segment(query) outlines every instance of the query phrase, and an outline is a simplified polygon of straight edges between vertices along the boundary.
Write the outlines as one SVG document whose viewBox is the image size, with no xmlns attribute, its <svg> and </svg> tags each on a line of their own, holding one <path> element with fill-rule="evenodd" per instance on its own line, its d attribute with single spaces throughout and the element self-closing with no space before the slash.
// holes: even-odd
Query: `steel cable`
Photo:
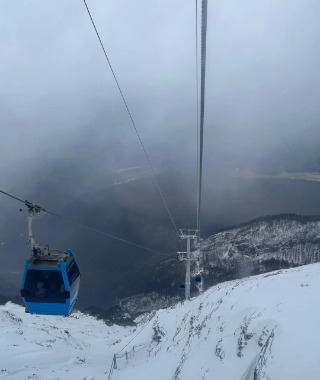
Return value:
<svg viewBox="0 0 320 380">
<path fill-rule="evenodd" d="M 28 207 L 28 205 L 36 206 L 39 210 L 43 211 L 43 212 L 70 223 L 81 228 L 86 229 L 92 232 L 94 232 L 125 243 L 129 244 L 138 248 L 140 248 L 151 252 L 163 255 L 170 257 L 172 257 L 172 256 L 163 252 L 146 247 L 119 237 L 105 232 L 86 225 L 84 224 L 79 223 L 75 220 L 71 218 L 65 217 L 47 210 L 44 208 L 27 201 L 25 201 L 17 197 L 2 190 L 0 190 L 0 194 L 1 193 L 9 197 L 22 203 Z"/>
<path fill-rule="evenodd" d="M 88 6 L 86 0 L 83 0 L 88 14 L 97 36 L 105 57 L 117 86 L 126 109 L 140 144 L 143 151 L 151 172 L 159 192 L 163 202 L 171 221 L 178 236 L 179 236 L 179 232 L 173 218 L 168 205 L 161 189 L 153 167 L 147 152 L 145 148 L 133 118 L 119 83 L 112 66 L 109 58 L 107 54 L 103 43 L 101 39 L 98 31 Z"/>
<path fill-rule="evenodd" d="M 199 173 L 198 196 L 198 225 L 197 227 L 199 236 L 200 238 L 200 230 L 201 226 L 200 222 L 201 218 L 201 210 L 202 188 L 202 175 L 203 153 L 203 137 L 204 121 L 205 99 L 205 86 L 206 64 L 206 46 L 207 24 L 207 0 L 202 0 L 201 30 L 201 73 L 200 96 L 200 134 L 199 168 Z"/>
<path fill-rule="evenodd" d="M 199 87 L 198 66 L 198 0 L 196 0 L 195 19 L 195 26 L 196 52 L 196 98 L 197 120 L 197 150 L 196 152 L 197 156 L 196 163 L 197 167 L 196 170 L 197 182 L 199 181 Z M 199 192 L 199 188 L 198 183 L 197 183 L 196 204 L 197 219 L 196 224 L 198 229 L 199 223 L 199 206 L 198 202 Z"/>
</svg>

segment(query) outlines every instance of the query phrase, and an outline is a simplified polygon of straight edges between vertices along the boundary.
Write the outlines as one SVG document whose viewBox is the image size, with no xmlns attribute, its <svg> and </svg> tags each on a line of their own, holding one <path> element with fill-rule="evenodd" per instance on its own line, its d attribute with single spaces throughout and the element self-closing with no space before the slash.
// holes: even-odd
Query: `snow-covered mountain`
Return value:
<svg viewBox="0 0 320 380">
<path fill-rule="evenodd" d="M 316 216 L 302 216 L 291 214 L 284 214 L 273 216 L 266 216 L 217 233 L 202 241 L 201 247 L 203 254 L 203 262 L 201 266 L 203 270 L 204 286 L 208 287 L 228 280 L 239 279 L 251 275 L 266 273 L 271 271 L 304 265 L 320 261 L 320 218 Z M 184 282 L 185 266 L 174 258 L 168 258 L 156 266 L 149 282 L 146 282 L 145 287 L 153 290 L 140 293 L 121 299 L 116 306 L 104 311 L 97 308 L 88 308 L 87 310 L 90 314 L 99 315 L 105 319 L 119 323 L 127 323 L 142 313 L 174 305 L 179 299 L 179 285 Z M 198 290 L 194 284 L 191 289 L 194 295 L 198 294 Z M 197 267 L 193 266 L 193 275 Z"/>
<path fill-rule="evenodd" d="M 207 379 L 232 380 L 284 380 L 319 379 L 320 365 L 319 359 L 320 345 L 320 334 L 318 330 L 320 308 L 317 301 L 320 285 L 320 263 L 222 283 L 215 286 L 188 302 L 179 303 L 170 308 L 157 311 L 140 317 L 136 327 L 107 326 L 91 317 L 76 312 L 69 318 L 26 315 L 22 307 L 9 303 L 0 307 L 0 379 L 29 379 L 76 379 L 150 380 L 178 379 L 182 380 Z M 117 366 L 109 374 L 115 353 Z"/>
<path fill-rule="evenodd" d="M 288 214 L 276 216 L 264 217 L 214 235 L 203 242 L 202 247 L 204 259 L 205 276 L 207 284 L 211 285 L 224 280 L 239 278 L 249 275 L 269 272 L 273 270 L 320 262 L 320 221 L 318 217 L 292 215 Z"/>
</svg>

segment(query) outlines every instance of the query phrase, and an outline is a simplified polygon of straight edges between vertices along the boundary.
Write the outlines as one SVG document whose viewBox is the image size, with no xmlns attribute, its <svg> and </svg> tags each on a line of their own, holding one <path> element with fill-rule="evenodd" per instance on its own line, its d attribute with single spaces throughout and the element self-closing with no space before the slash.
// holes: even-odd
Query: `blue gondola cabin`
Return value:
<svg viewBox="0 0 320 380">
<path fill-rule="evenodd" d="M 32 314 L 57 315 L 62 315 L 69 316 L 77 300 L 80 283 L 80 272 L 71 250 L 67 250 L 64 252 L 42 256 L 35 255 L 26 261 L 21 288 L 21 296 L 28 312 Z"/>
<path fill-rule="evenodd" d="M 196 275 L 195 279 L 195 283 L 198 284 L 200 284 L 202 281 L 201 275 Z"/>
<path fill-rule="evenodd" d="M 182 283 L 179 287 L 179 291 L 181 295 L 184 295 L 185 291 L 185 285 L 183 284 Z"/>
</svg>

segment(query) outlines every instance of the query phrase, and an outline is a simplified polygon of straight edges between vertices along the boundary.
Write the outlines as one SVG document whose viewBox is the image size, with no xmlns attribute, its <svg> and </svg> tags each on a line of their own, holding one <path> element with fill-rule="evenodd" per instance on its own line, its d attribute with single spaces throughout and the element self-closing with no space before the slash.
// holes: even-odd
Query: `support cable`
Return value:
<svg viewBox="0 0 320 380">
<path fill-rule="evenodd" d="M 112 66 L 109 58 L 106 52 L 105 48 L 93 19 L 93 18 L 87 4 L 86 0 L 83 0 L 88 14 L 97 36 L 105 57 L 117 86 L 126 109 L 140 144 L 143 151 L 151 172 L 159 192 L 163 202 L 171 221 L 178 236 L 179 236 L 179 233 L 167 203 L 161 189 L 153 167 L 150 160 L 141 138 L 127 103 L 119 83 Z"/>
<path fill-rule="evenodd" d="M 203 138 L 204 120 L 205 98 L 205 86 L 206 64 L 206 46 L 207 24 L 207 0 L 202 0 L 201 30 L 201 74 L 200 97 L 200 141 L 199 164 L 199 179 L 198 202 L 198 206 L 199 216 L 197 229 L 200 237 L 200 231 L 201 207 L 202 185 L 202 174 L 203 152 Z"/>
<path fill-rule="evenodd" d="M 195 45 L 196 51 L 196 97 L 197 119 L 197 152 L 196 150 L 197 158 L 197 170 L 196 168 L 197 183 L 199 180 L 199 86 L 198 65 L 198 0 L 196 0 L 195 18 L 195 31 L 196 47 Z M 197 185 L 196 203 L 197 213 L 197 220 L 196 225 L 199 226 L 199 206 L 198 202 L 199 192 L 199 186 Z"/>
<path fill-rule="evenodd" d="M 0 190 L 0 194 L 1 193 L 9 197 L 22 203 L 28 207 L 32 206 L 37 208 L 37 210 L 41 211 L 55 217 L 70 223 L 76 226 L 99 234 L 131 245 L 144 250 L 163 255 L 170 257 L 172 256 L 163 252 L 146 247 L 119 237 L 105 232 L 86 225 L 79 223 L 75 220 L 49 211 L 38 205 L 35 205 L 28 201 L 25 201 L 17 197 L 2 190 Z"/>
</svg>

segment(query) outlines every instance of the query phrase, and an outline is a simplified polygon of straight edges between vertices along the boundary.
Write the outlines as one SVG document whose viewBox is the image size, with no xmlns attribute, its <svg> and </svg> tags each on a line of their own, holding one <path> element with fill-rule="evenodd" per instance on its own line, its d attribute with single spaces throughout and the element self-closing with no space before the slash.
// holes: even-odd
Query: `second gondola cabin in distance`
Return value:
<svg viewBox="0 0 320 380">
<path fill-rule="evenodd" d="M 40 246 L 35 240 L 32 230 L 32 226 L 33 218 L 41 212 L 41 208 L 26 201 L 29 212 L 28 217 L 28 225 L 29 239 L 32 250 L 31 258 L 27 259 L 24 270 L 21 287 L 21 292 L 22 299 L 26 307 L 26 311 L 32 314 L 53 315 L 60 315 L 69 316 L 77 300 L 80 283 L 80 272 L 71 249 L 64 252 L 50 252 L 49 246 Z"/>
</svg>

